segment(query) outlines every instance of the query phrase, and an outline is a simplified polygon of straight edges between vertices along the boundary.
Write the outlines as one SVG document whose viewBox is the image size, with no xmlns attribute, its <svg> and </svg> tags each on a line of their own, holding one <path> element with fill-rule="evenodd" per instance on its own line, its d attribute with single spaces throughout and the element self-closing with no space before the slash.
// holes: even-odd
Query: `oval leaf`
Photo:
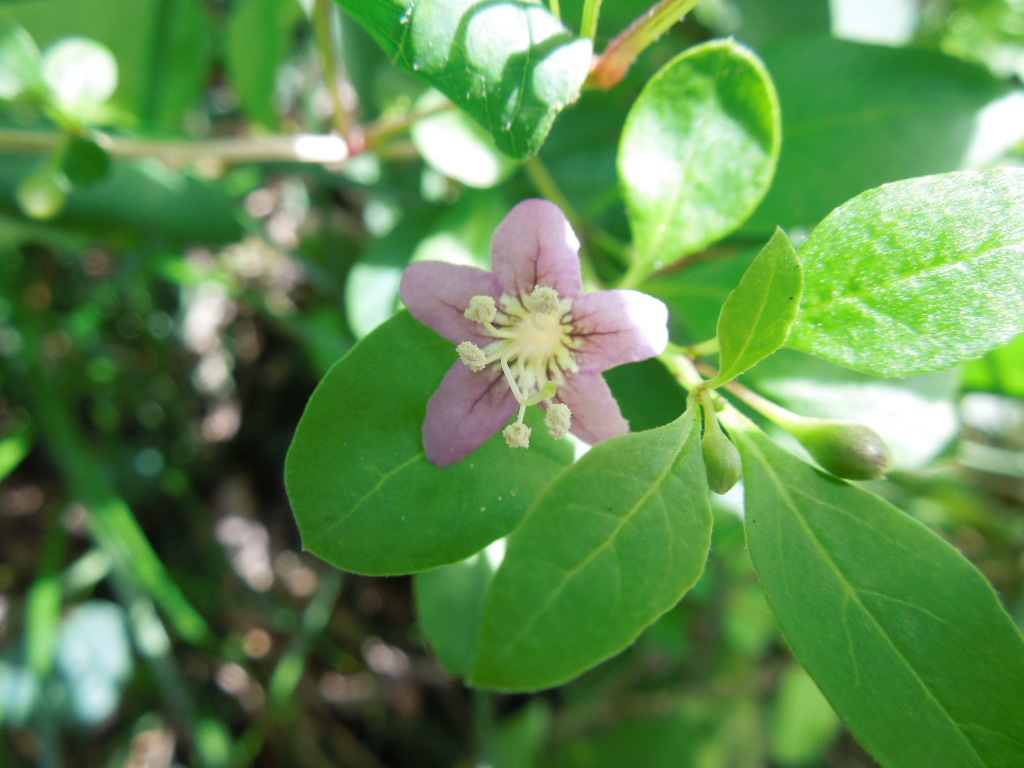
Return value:
<svg viewBox="0 0 1024 768">
<path fill-rule="evenodd" d="M 803 281 L 801 264 L 787 235 L 779 228 L 748 268 L 737 288 L 727 296 L 719 318 L 717 335 L 720 349 L 720 371 L 707 385 L 717 387 L 733 379 L 779 349 L 784 343 L 798 315 Z"/>
<path fill-rule="evenodd" d="M 788 643 L 851 730 L 883 765 L 904 768 L 955 768 L 1024 765 L 1024 731 L 1021 727 L 1021 704 L 1024 700 L 1024 642 L 987 581 L 961 554 L 921 524 L 874 495 L 809 467 L 757 431 L 734 430 L 745 460 L 747 544 L 759 578 Z"/>
<path fill-rule="evenodd" d="M 467 112 L 490 132 L 501 151 L 517 160 L 539 151 L 559 111 L 577 99 L 589 69 L 592 50 L 591 40 L 575 38 L 547 8 L 533 1 L 493 3 L 467 0 L 337 0 L 347 12 L 369 32 L 393 60 L 422 77 Z"/>
<path fill-rule="evenodd" d="M 571 460 L 571 447 L 553 442 L 543 428 L 535 430 L 530 450 L 512 451 L 499 435 L 458 465 L 442 469 L 431 464 L 424 455 L 421 433 L 427 402 L 456 358 L 452 345 L 403 312 L 375 330 L 329 371 L 309 401 L 286 459 L 285 478 L 290 501 L 301 531 L 305 548 L 337 567 L 358 573 L 385 575 L 414 572 L 462 560 L 510 532 L 520 520 L 530 499 Z"/>
<path fill-rule="evenodd" d="M 627 647 L 649 625 L 678 602 L 702 573 L 710 544 L 711 512 L 700 446 L 700 431 L 692 410 L 665 427 L 624 436 L 596 446 L 543 493 L 509 542 L 507 553 L 488 591 L 483 614 L 479 654 L 469 680 L 473 685 L 504 690 L 536 690 L 561 684 Z"/>
<path fill-rule="evenodd" d="M 698 45 L 675 58 L 648 82 L 629 112 L 619 148 L 618 165 L 634 236 L 636 271 L 649 273 L 705 246 L 739 227 L 766 194 L 779 153 L 779 109 L 772 81 L 756 55 L 730 39 Z"/>
<path fill-rule="evenodd" d="M 900 376 L 942 369 L 979 356 L 1007 342 L 1024 330 L 1024 169 L 997 169 L 904 180 L 865 192 L 832 212 L 813 232 L 801 251 L 805 277 L 803 308 L 788 343 L 795 348 L 874 375 Z"/>
</svg>

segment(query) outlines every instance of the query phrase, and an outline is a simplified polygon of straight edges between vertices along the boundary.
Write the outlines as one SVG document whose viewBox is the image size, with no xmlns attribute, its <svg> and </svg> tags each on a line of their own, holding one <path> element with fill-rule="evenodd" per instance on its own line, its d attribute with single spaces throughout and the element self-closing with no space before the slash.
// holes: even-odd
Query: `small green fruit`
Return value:
<svg viewBox="0 0 1024 768">
<path fill-rule="evenodd" d="M 707 478 L 709 488 L 717 494 L 725 494 L 738 482 L 742 474 L 742 464 L 739 452 L 730 439 L 725 435 L 716 421 L 708 421 L 702 440 L 702 446 Z"/>
<path fill-rule="evenodd" d="M 891 451 L 883 440 L 875 431 L 860 423 L 848 421 L 817 419 L 808 419 L 801 422 L 790 430 L 822 468 L 837 476 L 853 480 L 868 480 L 881 478 L 891 470 L 893 462 Z"/>
</svg>

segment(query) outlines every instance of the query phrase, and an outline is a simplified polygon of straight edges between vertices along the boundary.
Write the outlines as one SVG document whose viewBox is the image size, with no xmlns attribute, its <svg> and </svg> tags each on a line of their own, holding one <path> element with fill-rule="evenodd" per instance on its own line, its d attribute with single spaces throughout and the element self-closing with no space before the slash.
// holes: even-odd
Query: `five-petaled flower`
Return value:
<svg viewBox="0 0 1024 768">
<path fill-rule="evenodd" d="M 426 455 L 436 465 L 447 466 L 460 461 L 501 430 L 510 446 L 527 448 L 531 429 L 522 421 L 527 406 L 538 404 L 547 409 L 545 425 L 556 439 L 570 431 L 591 445 L 628 432 L 628 425 L 600 372 L 621 364 L 643 360 L 661 353 L 667 345 L 667 309 L 661 301 L 634 290 L 608 290 L 584 294 L 578 251 L 579 243 L 563 212 L 551 202 L 534 199 L 517 204 L 496 231 L 492 241 L 492 271 L 434 261 L 415 262 L 404 272 L 400 297 L 415 317 L 457 345 L 459 358 L 429 402 L 423 430 Z"/>
</svg>

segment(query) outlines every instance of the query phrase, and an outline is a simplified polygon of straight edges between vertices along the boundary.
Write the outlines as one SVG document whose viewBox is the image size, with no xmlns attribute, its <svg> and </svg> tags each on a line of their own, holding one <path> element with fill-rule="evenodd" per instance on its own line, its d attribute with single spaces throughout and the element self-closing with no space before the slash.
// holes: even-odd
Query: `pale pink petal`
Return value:
<svg viewBox="0 0 1024 768">
<path fill-rule="evenodd" d="M 400 295 L 403 302 L 418 320 L 454 343 L 472 341 L 482 347 L 494 340 L 480 325 L 465 318 L 464 313 L 474 295 L 488 295 L 496 299 L 502 294 L 502 286 L 493 274 L 474 267 L 453 264 L 437 261 L 423 261 L 411 264 L 404 272 L 400 288 Z"/>
<path fill-rule="evenodd" d="M 576 299 L 583 291 L 579 255 L 579 242 L 568 221 L 559 207 L 547 200 L 531 199 L 519 203 L 506 217 L 492 238 L 492 268 L 509 294 L 529 295 L 537 285 L 554 288 L 564 298 Z"/>
<path fill-rule="evenodd" d="M 609 290 L 584 295 L 574 302 L 572 310 L 573 337 L 581 343 L 574 355 L 581 370 L 599 372 L 626 363 L 644 360 L 662 353 L 668 344 L 667 322 L 668 312 L 664 303 L 646 294 L 629 290 Z"/>
<path fill-rule="evenodd" d="M 600 373 L 580 373 L 566 377 L 566 381 L 558 387 L 556 399 L 568 405 L 572 414 L 572 422 L 571 431 L 581 439 L 593 445 L 608 439 L 628 433 L 629 425 L 622 415 L 618 404 Z"/>
<path fill-rule="evenodd" d="M 457 362 L 449 371 L 439 388 L 428 403 L 423 432 L 426 455 L 431 462 L 442 467 L 455 464 L 477 449 L 498 432 L 511 420 L 518 407 L 500 369 L 494 365 L 475 374 L 461 362 Z"/>
</svg>

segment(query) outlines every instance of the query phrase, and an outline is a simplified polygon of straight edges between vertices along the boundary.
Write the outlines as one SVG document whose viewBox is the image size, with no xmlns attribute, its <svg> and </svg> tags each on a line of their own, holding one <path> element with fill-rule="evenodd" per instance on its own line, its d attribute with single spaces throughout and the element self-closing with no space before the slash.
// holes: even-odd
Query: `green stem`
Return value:
<svg viewBox="0 0 1024 768">
<path fill-rule="evenodd" d="M 623 32 L 612 41 L 593 67 L 587 80 L 587 85 L 595 88 L 607 90 L 621 82 L 637 57 L 698 4 L 699 0 L 661 0 L 635 21 Z"/>
<path fill-rule="evenodd" d="M 173 166 L 183 166 L 202 160 L 213 159 L 229 164 L 272 162 L 315 163 L 322 164 L 343 162 L 348 156 L 348 146 L 340 136 L 303 134 L 212 139 L 201 141 L 159 141 L 117 136 L 93 130 L 91 137 L 111 156 L 126 159 L 155 157 Z M 43 154 L 55 152 L 66 140 L 68 134 L 61 132 L 0 129 L 0 152 L 31 153 Z"/>
<path fill-rule="evenodd" d="M 685 353 L 692 358 L 698 358 L 714 354 L 719 351 L 719 342 L 717 337 L 714 337 L 693 345 L 685 349 Z"/>
<path fill-rule="evenodd" d="M 704 381 L 693 360 L 685 354 L 683 348 L 671 343 L 668 349 L 664 352 L 658 358 L 678 382 L 686 389 L 691 392 L 699 389 Z"/>
<path fill-rule="evenodd" d="M 796 414 L 769 400 L 738 382 L 734 380 L 723 385 L 725 389 L 759 413 L 780 427 L 788 431 L 800 422 L 805 420 L 805 417 Z M 717 372 L 714 368 L 702 363 L 695 364 L 705 376 L 709 376 L 709 380 L 714 378 Z"/>
<path fill-rule="evenodd" d="M 332 121 L 338 134 L 347 140 L 350 135 L 351 124 L 342 97 L 338 60 L 336 54 L 335 41 L 333 33 L 336 9 L 335 3 L 330 0 L 315 0 L 313 15 L 315 40 L 323 65 L 325 82 L 332 104 Z"/>
<path fill-rule="evenodd" d="M 471 693 L 472 699 L 473 721 L 473 729 L 477 760 L 476 765 L 480 767 L 494 765 L 496 721 L 495 714 L 495 695 L 486 691 L 474 689 Z"/>
<path fill-rule="evenodd" d="M 596 35 L 602 0 L 585 0 L 581 22 L 580 37 L 594 39 Z"/>
</svg>

